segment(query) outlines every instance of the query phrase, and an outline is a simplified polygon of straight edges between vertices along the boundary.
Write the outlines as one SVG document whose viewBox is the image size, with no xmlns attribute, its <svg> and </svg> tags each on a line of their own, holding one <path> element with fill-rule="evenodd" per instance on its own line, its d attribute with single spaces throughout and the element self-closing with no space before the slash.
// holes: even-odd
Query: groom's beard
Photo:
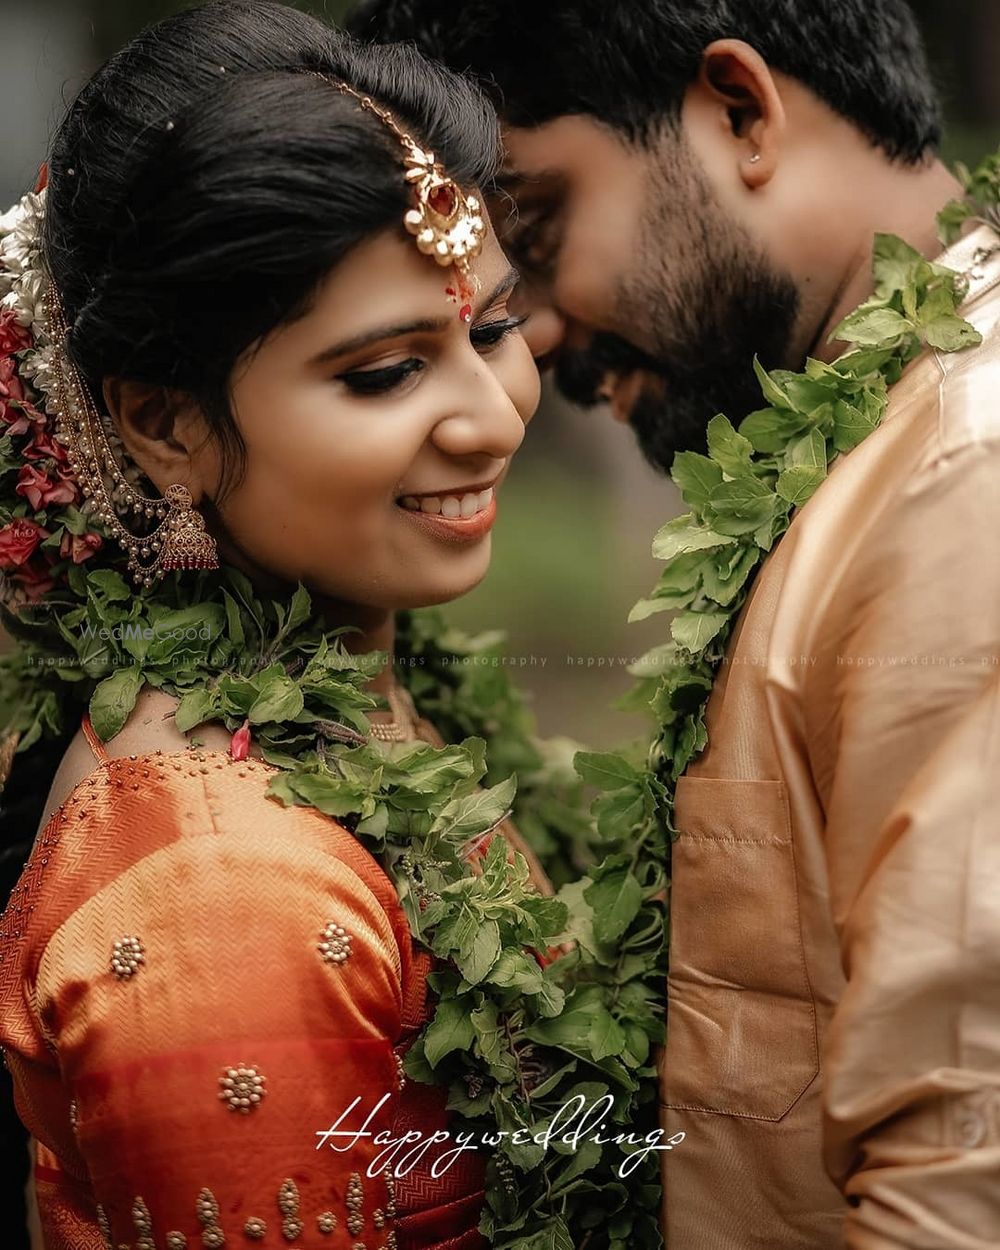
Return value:
<svg viewBox="0 0 1000 1250">
<path fill-rule="evenodd" d="M 588 406 L 599 402 L 599 389 L 607 374 L 641 372 L 645 377 L 639 398 L 632 403 L 628 418 L 646 458 L 656 467 L 668 471 L 678 450 L 706 450 L 706 424 L 721 411 L 736 425 L 751 412 L 766 406 L 752 367 L 755 354 L 767 368 L 799 364 L 788 357 L 799 306 L 799 294 L 791 277 L 773 268 L 747 235 L 725 220 L 700 176 L 689 174 L 698 189 L 695 211 L 686 215 L 662 204 L 644 230 L 643 265 L 621 285 L 616 318 L 619 325 L 631 325 L 653 348 L 648 353 L 615 334 L 596 333 L 588 350 L 563 352 L 556 366 L 556 382 L 567 398 Z"/>
</svg>

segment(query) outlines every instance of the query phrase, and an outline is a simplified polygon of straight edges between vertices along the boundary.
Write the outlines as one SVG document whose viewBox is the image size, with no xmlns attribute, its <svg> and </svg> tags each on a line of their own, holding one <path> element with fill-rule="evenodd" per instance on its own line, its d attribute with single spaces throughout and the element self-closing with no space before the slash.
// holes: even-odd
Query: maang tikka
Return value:
<svg viewBox="0 0 1000 1250">
<path fill-rule="evenodd" d="M 442 268 L 454 268 L 456 276 L 454 283 L 445 289 L 449 300 L 460 303 L 459 319 L 467 323 L 472 320 L 472 300 L 479 289 L 479 282 L 469 263 L 481 253 L 486 232 L 480 201 L 473 195 L 467 195 L 455 181 L 449 177 L 432 152 L 424 151 L 399 124 L 390 112 L 367 96 L 343 82 L 313 71 L 314 75 L 344 94 L 354 97 L 362 108 L 372 113 L 390 130 L 404 150 L 405 179 L 414 192 L 414 206 L 405 213 L 403 223 L 421 252 L 434 258 Z"/>
<path fill-rule="evenodd" d="M 85 381 L 68 351 L 68 328 L 58 291 L 50 278 L 43 300 L 46 331 L 52 356 L 55 396 L 50 405 L 56 418 L 56 435 L 67 448 L 68 460 L 82 492 L 97 518 L 127 553 L 127 567 L 136 582 L 148 588 L 164 573 L 176 569 L 214 569 L 219 567 L 217 547 L 187 489 L 181 482 L 169 485 L 162 498 L 151 498 L 133 486 L 117 461 L 104 422 Z M 154 523 L 145 535 L 134 534 L 118 516 L 119 511 Z M 105 480 L 105 473 L 112 483 L 110 490 Z"/>
</svg>

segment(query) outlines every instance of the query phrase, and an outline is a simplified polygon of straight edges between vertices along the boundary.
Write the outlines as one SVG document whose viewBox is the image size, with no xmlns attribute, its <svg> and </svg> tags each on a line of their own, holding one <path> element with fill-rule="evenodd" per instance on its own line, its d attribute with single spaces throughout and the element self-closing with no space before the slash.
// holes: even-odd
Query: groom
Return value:
<svg viewBox="0 0 1000 1250">
<path fill-rule="evenodd" d="M 983 1250 L 1000 1244 L 1000 234 L 983 223 L 940 259 L 969 277 L 962 313 L 983 335 L 983 345 L 954 355 L 927 350 L 892 388 L 884 424 L 840 461 L 767 560 L 741 613 L 707 711 L 709 747 L 677 785 L 671 920 L 668 1038 L 660 1069 L 663 1127 L 687 1138 L 663 1158 L 669 1250 Z M 704 450 L 708 420 L 722 410 L 735 422 L 764 405 L 751 364 L 799 369 L 808 355 L 830 362 L 845 345 L 827 340 L 843 318 L 871 293 L 872 236 L 887 231 L 937 259 L 936 214 L 960 189 L 936 158 L 941 122 L 915 21 L 899 0 L 367 0 L 354 14 L 355 31 L 382 39 L 410 38 L 489 83 L 506 122 L 507 167 L 494 212 L 523 278 L 531 344 L 567 396 L 587 405 L 605 398 L 663 470 L 679 450 Z"/>
</svg>

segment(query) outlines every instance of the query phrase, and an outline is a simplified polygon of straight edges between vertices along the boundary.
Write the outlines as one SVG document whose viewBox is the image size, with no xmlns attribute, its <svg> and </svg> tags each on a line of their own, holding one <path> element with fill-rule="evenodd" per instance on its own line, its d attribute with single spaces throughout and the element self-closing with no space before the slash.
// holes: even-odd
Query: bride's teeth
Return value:
<svg viewBox="0 0 1000 1250">
<path fill-rule="evenodd" d="M 401 505 L 406 509 L 433 515 L 442 515 L 450 519 L 468 519 L 487 509 L 493 500 L 495 492 L 492 487 L 477 493 L 467 493 L 461 496 L 426 497 L 422 499 L 412 496 L 405 496 L 400 499 Z"/>
</svg>

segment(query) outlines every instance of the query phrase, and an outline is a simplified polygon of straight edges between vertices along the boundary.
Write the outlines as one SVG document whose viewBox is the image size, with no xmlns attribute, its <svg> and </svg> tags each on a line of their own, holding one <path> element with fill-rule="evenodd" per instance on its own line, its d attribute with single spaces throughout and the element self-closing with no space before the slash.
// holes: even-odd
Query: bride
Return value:
<svg viewBox="0 0 1000 1250">
<path fill-rule="evenodd" d="M 460 597 L 485 576 L 500 487 L 539 398 L 537 371 L 507 305 L 516 279 L 475 199 L 499 148 L 493 117 L 473 87 L 407 49 L 364 49 L 297 11 L 260 0 L 195 8 L 146 31 L 97 72 L 61 121 L 41 187 L 1 223 L 0 377 L 4 382 L 4 621 L 21 648 L 6 671 L 1 720 L 22 747 L 71 719 L 79 726 L 54 779 L 35 847 L 0 926 L 0 1035 L 22 1119 L 36 1142 L 34 1184 L 46 1248 L 235 1246 L 476 1247 L 484 1194 L 484 1168 L 468 1153 L 449 1169 L 370 1167 L 380 1151 L 368 1135 L 339 1150 L 315 1142 L 324 1129 L 431 1133 L 448 1125 L 444 1088 L 408 1079 L 402 1059 L 431 1010 L 429 988 L 444 999 L 453 984 L 414 939 L 422 923 L 465 889 L 452 940 L 459 969 L 471 981 L 511 936 L 461 883 L 500 873 L 489 847 L 509 845 L 521 935 L 539 985 L 561 917 L 544 876 L 504 817 L 510 790 L 477 788 L 484 767 L 476 743 L 447 748 L 402 686 L 368 654 L 396 652 L 394 613 Z M 436 1056 L 472 1045 L 464 1020 L 410 1061 L 433 1069 Z M 423 865 L 398 849 L 408 839 L 429 852 Z"/>
</svg>

